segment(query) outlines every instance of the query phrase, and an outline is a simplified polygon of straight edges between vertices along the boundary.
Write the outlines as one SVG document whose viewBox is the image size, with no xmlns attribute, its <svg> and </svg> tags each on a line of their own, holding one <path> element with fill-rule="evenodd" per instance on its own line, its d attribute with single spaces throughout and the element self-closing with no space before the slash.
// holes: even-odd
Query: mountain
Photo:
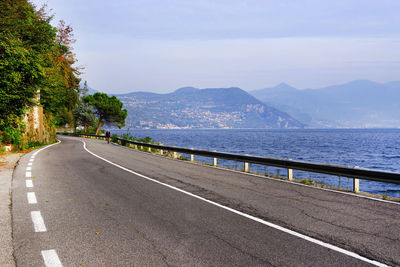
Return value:
<svg viewBox="0 0 400 267">
<path fill-rule="evenodd" d="M 145 92 L 136 92 L 116 95 L 123 103 L 128 112 L 126 123 L 127 127 L 146 128 L 252 128 L 303 128 L 305 125 L 299 122 L 286 113 L 278 110 L 263 103 L 248 93 L 239 88 L 219 88 L 199 89 L 191 87 L 185 87 L 168 94 L 160 94 Z"/>
<path fill-rule="evenodd" d="M 358 80 L 347 83 L 316 89 L 299 90 L 286 84 L 281 84 L 272 88 L 267 88 L 250 92 L 254 96 L 265 103 L 286 112 L 301 122 L 307 124 L 312 127 L 341 127 L 360 128 L 383 127 L 400 127 L 400 81 L 395 81 L 387 83 L 378 83 L 366 80 Z"/>
</svg>

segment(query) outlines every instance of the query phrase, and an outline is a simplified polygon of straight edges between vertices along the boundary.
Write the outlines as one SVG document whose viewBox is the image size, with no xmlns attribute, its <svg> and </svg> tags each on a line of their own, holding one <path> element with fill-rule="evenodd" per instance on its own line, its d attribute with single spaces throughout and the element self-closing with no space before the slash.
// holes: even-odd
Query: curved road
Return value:
<svg viewBox="0 0 400 267">
<path fill-rule="evenodd" d="M 129 149 L 97 140 L 66 137 L 60 137 L 61 143 L 46 148 L 38 152 L 33 151 L 22 158 L 13 175 L 12 202 L 14 255 L 18 266 L 161 266 L 229 266 L 236 265 L 259 266 L 347 266 L 400 265 L 400 205 L 387 203 L 248 175 L 171 159 Z"/>
</svg>

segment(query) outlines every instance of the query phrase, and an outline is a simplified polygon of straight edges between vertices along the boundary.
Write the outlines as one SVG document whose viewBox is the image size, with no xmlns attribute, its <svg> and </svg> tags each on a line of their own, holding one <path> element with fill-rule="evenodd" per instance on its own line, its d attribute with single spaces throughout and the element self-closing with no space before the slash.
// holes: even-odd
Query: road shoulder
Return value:
<svg viewBox="0 0 400 267">
<path fill-rule="evenodd" d="M 12 231 L 11 202 L 11 191 L 12 177 L 14 169 L 23 153 L 7 153 L 0 156 L 0 266 L 15 266 L 15 263 L 13 255 Z"/>
</svg>

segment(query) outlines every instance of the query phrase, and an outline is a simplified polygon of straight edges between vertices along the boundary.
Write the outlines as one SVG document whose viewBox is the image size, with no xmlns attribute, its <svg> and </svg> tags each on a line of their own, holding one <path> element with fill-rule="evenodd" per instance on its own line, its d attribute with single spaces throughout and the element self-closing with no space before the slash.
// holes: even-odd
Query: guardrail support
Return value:
<svg viewBox="0 0 400 267">
<path fill-rule="evenodd" d="M 162 154 L 163 156 L 164 152 L 161 148 L 159 151 L 161 156 Z"/>
<path fill-rule="evenodd" d="M 289 180 L 293 180 L 293 169 L 287 169 L 287 173 L 288 171 L 287 176 Z"/>
<path fill-rule="evenodd" d="M 353 178 L 353 191 L 354 193 L 358 193 L 360 192 L 359 189 L 359 179 L 355 178 Z"/>
<path fill-rule="evenodd" d="M 214 152 L 203 150 L 198 150 L 179 147 L 172 147 L 160 145 L 152 145 L 152 148 L 160 150 L 161 154 L 166 151 L 168 152 L 168 156 L 178 157 L 177 153 L 190 154 L 191 156 L 191 161 L 194 161 L 194 155 L 205 157 L 236 161 L 244 164 L 244 171 L 249 173 L 249 163 L 268 166 L 272 166 L 279 168 L 287 169 L 288 173 L 288 179 L 293 178 L 292 170 L 297 170 L 324 174 L 329 175 L 334 175 L 342 177 L 349 177 L 349 179 L 353 179 L 353 191 L 357 193 L 360 189 L 359 184 L 359 179 L 398 184 L 400 184 L 400 173 L 377 170 L 359 169 L 357 166 L 352 168 L 344 166 L 339 166 L 327 164 L 315 163 L 281 159 L 260 157 L 245 155 L 241 155 L 219 152 Z M 104 136 L 87 134 L 81 134 L 63 133 L 66 135 L 71 135 L 95 139 L 95 138 L 104 139 Z M 132 143 L 136 149 L 140 148 L 141 150 L 149 145 L 144 143 L 127 140 L 123 142 Z M 117 138 L 115 143 L 121 143 L 121 138 Z"/>
<path fill-rule="evenodd" d="M 151 152 L 151 147 L 148 147 L 148 152 Z"/>
<path fill-rule="evenodd" d="M 178 158 L 177 153 L 178 152 L 173 152 L 173 158 L 176 159 Z"/>
<path fill-rule="evenodd" d="M 213 164 L 215 166 L 217 166 L 217 158 L 214 157 Z"/>
</svg>

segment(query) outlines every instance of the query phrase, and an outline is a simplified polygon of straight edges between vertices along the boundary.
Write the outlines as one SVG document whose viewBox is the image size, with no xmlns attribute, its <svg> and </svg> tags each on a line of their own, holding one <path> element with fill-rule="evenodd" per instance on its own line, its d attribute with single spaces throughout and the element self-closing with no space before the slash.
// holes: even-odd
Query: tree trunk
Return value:
<svg viewBox="0 0 400 267">
<path fill-rule="evenodd" d="M 98 135 L 100 129 L 101 127 L 102 119 L 100 116 L 98 126 L 95 134 Z"/>
</svg>

